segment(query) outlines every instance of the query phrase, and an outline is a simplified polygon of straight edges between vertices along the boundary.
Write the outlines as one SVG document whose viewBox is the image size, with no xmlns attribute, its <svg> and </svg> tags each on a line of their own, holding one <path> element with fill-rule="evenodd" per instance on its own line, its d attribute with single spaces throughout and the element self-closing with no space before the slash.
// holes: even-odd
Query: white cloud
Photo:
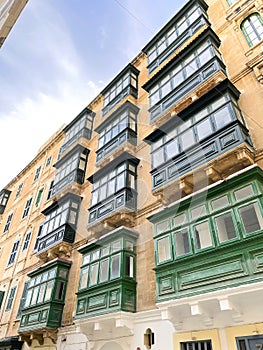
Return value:
<svg viewBox="0 0 263 350">
<path fill-rule="evenodd" d="M 14 80 L 13 91 L 9 89 L 5 92 L 12 96 L 13 100 L 8 109 L 0 112 L 0 128 L 1 132 L 0 145 L 1 152 L 0 157 L 1 165 L 0 190 L 20 172 L 33 158 L 44 142 L 64 124 L 69 122 L 100 92 L 96 82 L 90 81 L 87 75 L 83 70 L 84 65 L 81 57 L 74 46 L 70 32 L 58 13 L 48 7 L 37 11 L 32 4 L 31 14 L 35 12 L 34 33 L 24 46 L 18 43 L 14 42 L 17 57 L 21 57 L 16 66 L 23 70 L 30 67 L 34 86 L 30 90 L 30 76 L 28 76 L 26 97 L 20 95 L 16 89 Z M 50 72 L 45 71 L 42 67 L 46 64 L 47 59 Z M 52 13 L 47 22 L 45 14 Z M 52 85 L 51 91 L 45 88 L 48 84 Z M 11 52 L 10 62 L 15 65 Z M 31 57 L 35 59 L 31 62 L 26 60 Z M 43 2 L 37 2 L 38 6 Z M 41 21 L 39 15 L 43 16 Z M 47 84 L 42 84 L 47 80 Z M 24 58 L 25 62 L 21 63 Z"/>
</svg>

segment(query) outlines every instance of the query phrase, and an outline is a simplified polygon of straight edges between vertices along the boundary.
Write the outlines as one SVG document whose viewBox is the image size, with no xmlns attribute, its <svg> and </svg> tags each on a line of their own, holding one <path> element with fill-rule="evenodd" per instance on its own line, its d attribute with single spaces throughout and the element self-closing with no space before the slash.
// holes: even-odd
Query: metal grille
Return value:
<svg viewBox="0 0 263 350">
<path fill-rule="evenodd" d="M 211 340 L 202 340 L 204 341 L 189 342 L 185 342 L 181 343 L 181 350 L 212 350 Z"/>
</svg>

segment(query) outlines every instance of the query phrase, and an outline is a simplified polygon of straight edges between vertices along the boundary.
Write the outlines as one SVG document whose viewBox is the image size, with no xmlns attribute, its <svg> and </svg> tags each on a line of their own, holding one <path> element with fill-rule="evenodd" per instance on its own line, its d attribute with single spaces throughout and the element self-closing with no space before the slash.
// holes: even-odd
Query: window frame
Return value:
<svg viewBox="0 0 263 350">
<path fill-rule="evenodd" d="M 27 201 L 25 206 L 24 209 L 22 216 L 22 220 L 23 219 L 28 216 L 31 206 L 33 198 L 34 197 L 30 197 Z"/>
<path fill-rule="evenodd" d="M 39 178 L 42 166 L 40 165 L 36 170 L 35 175 L 33 181 L 35 181 Z"/>
<path fill-rule="evenodd" d="M 9 230 L 14 214 L 14 212 L 12 212 L 8 215 L 6 223 L 4 227 L 3 233 L 5 233 Z"/>
<path fill-rule="evenodd" d="M 258 12 L 253 12 L 255 13 L 252 13 L 243 20 L 240 26 L 240 27 L 245 38 L 250 48 L 256 45 L 263 40 L 263 20 L 261 16 Z M 255 17 L 259 22 L 262 28 L 262 33 L 258 31 L 258 29 L 255 25 L 255 23 L 250 19 L 253 17 Z M 245 26 L 246 23 L 248 23 L 250 29 L 252 29 L 252 31 L 249 35 Z M 253 40 L 251 37 L 252 32 L 256 37 L 257 41 L 254 42 L 254 38 Z"/>
<path fill-rule="evenodd" d="M 236 107 L 228 93 L 225 93 L 219 98 L 214 99 L 200 109 L 198 112 L 191 114 L 189 118 L 185 120 L 183 119 L 171 126 L 170 125 L 169 131 L 160 137 L 155 139 L 151 144 L 151 159 L 152 169 L 157 169 L 167 162 L 179 156 L 184 152 L 211 137 L 233 123 L 240 121 L 245 126 L 244 122 L 239 120 L 239 118 L 236 113 L 235 107 Z M 207 122 L 205 121 L 209 121 L 212 130 L 204 137 L 200 137 L 197 130 L 201 123 Z M 223 112 L 223 113 L 228 116 L 228 122 L 223 125 L 218 125 L 217 122 L 216 115 Z M 191 132 L 193 137 L 193 143 L 185 147 L 183 143 L 183 138 L 186 132 Z M 175 142 L 177 139 L 177 151 L 168 156 L 167 147 L 170 143 Z M 156 162 L 155 157 L 158 152 L 157 160 L 158 164 Z M 160 161 L 160 156 L 164 160 Z"/>
<path fill-rule="evenodd" d="M 25 237 L 24 244 L 23 242 L 22 252 L 23 252 L 28 249 L 30 242 L 32 234 L 32 231 L 31 231 L 27 232 L 27 233 Z"/>
<path fill-rule="evenodd" d="M 6 306 L 5 311 L 6 312 L 11 310 L 12 308 L 13 303 L 15 296 L 17 288 L 17 286 L 14 286 L 10 288 L 9 296 L 8 297 Z"/>
<path fill-rule="evenodd" d="M 113 169 L 106 173 L 102 176 L 94 181 L 92 188 L 91 195 L 91 200 L 90 209 L 104 202 L 110 198 L 115 197 L 117 193 L 125 189 L 129 189 L 137 192 L 137 166 L 134 162 L 127 160 L 121 162 Z M 129 179 L 130 175 L 135 181 L 130 181 Z M 134 187 L 128 183 L 134 182 Z M 134 170 L 131 170 L 131 167 L 134 167 Z M 115 188 L 112 191 L 112 186 Z"/>
<path fill-rule="evenodd" d="M 7 267 L 11 266 L 15 262 L 19 247 L 20 243 L 20 239 L 19 239 L 15 241 L 12 248 L 11 252 L 9 256 Z"/>
</svg>

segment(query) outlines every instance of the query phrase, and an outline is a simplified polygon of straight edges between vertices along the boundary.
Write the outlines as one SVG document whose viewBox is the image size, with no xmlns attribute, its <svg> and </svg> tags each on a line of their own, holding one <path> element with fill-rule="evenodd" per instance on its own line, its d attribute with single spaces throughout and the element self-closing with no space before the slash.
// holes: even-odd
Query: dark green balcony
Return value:
<svg viewBox="0 0 263 350">
<path fill-rule="evenodd" d="M 91 243 L 79 249 L 83 257 L 79 287 L 77 295 L 77 305 L 75 314 L 75 318 L 85 318 L 90 316 L 118 311 L 136 312 L 136 278 L 135 274 L 136 268 L 135 256 L 136 257 L 135 245 L 137 238 L 137 233 L 124 227 L 115 230 L 93 243 Z"/>
<path fill-rule="evenodd" d="M 28 285 L 24 304 L 22 309 L 21 320 L 19 329 L 19 333 L 24 335 L 33 332 L 39 332 L 60 327 L 64 305 L 69 271 L 72 262 L 61 259 L 55 259 L 36 270 L 28 274 L 30 278 Z"/>
</svg>

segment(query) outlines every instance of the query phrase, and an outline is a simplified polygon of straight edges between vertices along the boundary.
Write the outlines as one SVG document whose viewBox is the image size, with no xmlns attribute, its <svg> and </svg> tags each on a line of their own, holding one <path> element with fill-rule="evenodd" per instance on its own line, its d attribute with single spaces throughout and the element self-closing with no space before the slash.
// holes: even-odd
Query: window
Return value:
<svg viewBox="0 0 263 350">
<path fill-rule="evenodd" d="M 258 350 L 262 349 L 263 345 L 263 335 L 261 334 L 258 335 L 241 337 L 236 338 L 237 348 L 239 350 L 253 350 L 258 349 Z"/>
<path fill-rule="evenodd" d="M 177 39 L 181 42 L 184 39 L 178 39 L 182 35 L 200 16 L 203 12 L 198 6 L 194 5 L 182 16 L 168 29 L 164 36 L 161 37 L 148 51 L 148 63 L 151 69 L 149 70 L 150 72 L 154 69 L 150 66 L 155 60 L 159 60 L 158 65 L 166 58 L 171 50 L 167 48 L 174 46 Z M 167 50 L 169 50 L 168 53 L 163 53 Z M 157 66 L 155 64 L 154 68 Z"/>
<path fill-rule="evenodd" d="M 210 40 L 208 40 L 201 45 L 192 53 L 186 58 L 182 60 L 180 64 L 175 67 L 160 81 L 149 90 L 149 94 L 150 108 L 157 104 L 161 100 L 176 88 L 193 74 L 202 66 L 210 60 L 217 52 L 215 48 L 212 44 Z M 220 58 L 220 54 L 218 53 L 218 54 Z"/>
<path fill-rule="evenodd" d="M 250 47 L 252 47 L 263 39 L 263 21 L 261 16 L 257 13 L 253 13 L 244 20 L 241 25 L 241 28 L 246 39 Z"/>
<path fill-rule="evenodd" d="M 14 244 L 9 258 L 8 265 L 9 266 L 13 264 L 15 260 L 17 254 L 20 241 L 21 240 L 17 240 Z"/>
<path fill-rule="evenodd" d="M 211 342 L 211 340 L 204 340 L 202 341 L 196 341 L 184 342 L 180 343 L 181 345 L 181 350 L 213 350 Z"/>
<path fill-rule="evenodd" d="M 262 211 L 261 211 L 258 203 L 253 203 L 239 208 L 239 212 L 246 232 L 247 234 L 252 233 L 256 231 L 261 230 L 263 229 L 263 224 Z"/>
<path fill-rule="evenodd" d="M 217 195 L 210 197 L 208 192 L 206 201 L 200 200 L 200 205 L 191 206 L 195 203 L 194 196 L 188 209 L 180 210 L 177 209 L 184 206 L 184 200 L 180 201 L 180 206 L 176 205 L 175 209 L 178 213 L 174 216 L 163 218 L 159 220 L 152 219 L 155 225 L 154 232 L 154 236 L 156 259 L 156 264 L 168 263 L 172 261 L 188 255 L 197 254 L 207 249 L 213 249 L 226 244 L 234 244 L 252 234 L 262 234 L 263 228 L 263 216 L 261 187 L 257 186 L 253 179 L 244 185 L 240 180 L 240 186 L 235 185 L 239 182 L 235 182 L 234 188 L 225 193 L 218 193 L 220 189 L 219 184 Z M 172 211 L 172 207 L 168 210 Z"/>
<path fill-rule="evenodd" d="M 89 151 L 85 148 L 79 145 L 73 148 L 65 157 L 59 160 L 55 165 L 57 169 L 56 175 L 54 181 L 52 194 L 56 193 L 66 186 L 74 181 L 81 184 L 84 182 L 84 178 L 85 174 Z"/>
<path fill-rule="evenodd" d="M 83 257 L 81 271 L 79 286 L 79 290 L 86 289 L 92 286 L 99 285 L 111 281 L 113 281 L 118 278 L 123 277 L 134 279 L 135 277 L 135 264 L 134 239 L 128 241 L 123 236 L 122 238 L 109 242 L 106 240 L 103 244 L 103 238 L 101 239 L 100 248 L 90 248 L 87 253 L 83 253 Z"/>
<path fill-rule="evenodd" d="M 38 193 L 35 205 L 37 207 L 39 204 L 41 200 L 41 199 L 44 189 L 43 188 L 39 190 Z"/>
<path fill-rule="evenodd" d="M 111 115 L 111 119 L 109 122 L 108 119 L 95 130 L 99 133 L 98 147 L 97 156 L 97 161 L 117 147 L 126 141 L 128 141 L 134 144 L 136 143 L 137 127 L 137 121 L 136 117 L 139 109 L 128 101 L 115 112 Z"/>
<path fill-rule="evenodd" d="M 118 165 L 117 167 L 110 171 L 93 184 L 92 196 L 91 207 L 111 196 L 116 194 L 120 190 L 127 187 L 135 190 L 136 184 L 135 185 L 136 174 L 136 170 L 135 166 L 128 162 L 125 162 Z"/>
<path fill-rule="evenodd" d="M 103 92 L 104 96 L 103 109 L 103 116 L 107 113 L 119 102 L 124 98 L 130 94 L 137 98 L 138 81 L 138 76 L 139 72 L 136 68 L 130 65 L 124 69 L 115 80 L 111 83 L 109 88 L 106 88 Z"/>
<path fill-rule="evenodd" d="M 11 191 L 4 189 L 0 191 L 0 214 L 3 214 L 8 201 L 11 193 Z"/>
<path fill-rule="evenodd" d="M 67 143 L 76 136 L 79 132 L 85 128 L 92 130 L 93 118 L 93 116 L 85 113 L 82 117 L 69 128 L 66 132 L 66 136 L 63 145 Z"/>
<path fill-rule="evenodd" d="M 29 281 L 26 281 L 24 285 L 23 291 L 22 294 L 20 301 L 19 307 L 18 309 L 17 316 L 15 317 L 20 318 L 21 316 L 22 310 L 25 304 L 26 299 L 27 289 Z"/>
<path fill-rule="evenodd" d="M 22 251 L 24 251 L 28 248 L 32 232 L 31 231 L 27 233 L 25 238 L 23 246 Z"/>
<path fill-rule="evenodd" d="M 27 200 L 24 210 L 22 217 L 22 219 L 26 217 L 28 215 L 32 201 L 32 196 L 31 198 Z"/>
<path fill-rule="evenodd" d="M 158 256 L 158 261 L 159 263 L 171 260 L 172 255 L 171 250 L 170 240 L 169 236 L 167 236 L 163 238 L 158 240 L 157 246 Z"/>
<path fill-rule="evenodd" d="M 54 184 L 54 180 L 52 180 L 50 184 L 49 190 L 48 193 L 47 199 L 48 201 L 51 197 L 53 190 Z"/>
<path fill-rule="evenodd" d="M 13 213 L 10 213 L 8 216 L 7 221 L 4 228 L 3 233 L 4 233 L 9 230 L 10 225 L 13 217 Z"/>
<path fill-rule="evenodd" d="M 155 168 L 177 156 L 191 147 L 225 127 L 235 120 L 237 120 L 234 110 L 234 107 L 230 101 L 228 96 L 224 95 L 199 111 L 193 115 L 186 121 L 181 120 L 180 124 L 170 128 L 170 130 L 163 136 L 152 143 L 152 167 Z"/>
<path fill-rule="evenodd" d="M 17 198 L 20 194 L 22 190 L 23 186 L 23 183 L 20 183 L 17 190 L 16 197 Z"/>
<path fill-rule="evenodd" d="M 69 200 L 69 199 L 63 202 L 59 203 L 53 208 L 46 214 L 46 218 L 42 228 L 41 229 L 41 238 L 61 227 L 65 225 L 66 224 L 70 224 L 72 228 L 76 226 L 77 222 L 77 215 L 79 207 L 79 201 L 73 199 Z"/>
<path fill-rule="evenodd" d="M 34 250 L 37 250 L 39 241 L 39 239 L 41 236 L 42 231 L 43 227 L 43 223 L 41 226 L 40 224 L 38 231 L 35 244 L 34 246 Z"/>
<path fill-rule="evenodd" d="M 6 307 L 5 311 L 7 311 L 11 310 L 15 294 L 17 287 L 18 286 L 15 286 L 11 288 L 10 291 L 9 296 Z"/>
<path fill-rule="evenodd" d="M 55 301 L 63 301 L 65 297 L 66 288 L 66 284 L 68 276 L 68 272 L 69 266 L 60 266 L 62 267 L 57 267 L 46 269 L 42 272 L 34 273 L 31 277 L 27 284 L 27 290 L 24 304 L 24 308 L 33 307 L 31 306 L 38 305 L 51 300 Z M 52 264 L 53 266 L 56 262 Z"/>
<path fill-rule="evenodd" d="M 47 159 L 46 163 L 45 167 L 46 165 L 46 169 L 51 163 L 52 156 L 49 156 Z"/>
<path fill-rule="evenodd" d="M 40 165 L 37 169 L 34 177 L 34 181 L 36 181 L 39 177 L 41 171 L 41 167 Z"/>
<path fill-rule="evenodd" d="M 212 246 L 212 241 L 209 224 L 208 221 L 205 221 L 193 227 L 194 233 L 195 245 L 196 249 L 203 249 Z"/>
<path fill-rule="evenodd" d="M 227 0 L 228 5 L 231 6 L 239 0 Z"/>
</svg>

